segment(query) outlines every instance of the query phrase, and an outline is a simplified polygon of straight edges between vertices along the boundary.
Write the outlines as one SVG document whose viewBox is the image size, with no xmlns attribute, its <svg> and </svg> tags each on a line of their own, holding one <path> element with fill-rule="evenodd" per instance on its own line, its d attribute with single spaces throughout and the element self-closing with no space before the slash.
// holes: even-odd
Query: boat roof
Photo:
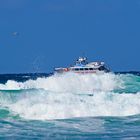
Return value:
<svg viewBox="0 0 140 140">
<path fill-rule="evenodd" d="M 77 64 L 77 63 L 73 66 L 69 68 L 98 68 L 104 65 L 106 63 L 102 62 L 92 62 L 85 64 L 80 64 L 82 63 L 78 64 L 80 63 Z"/>
<path fill-rule="evenodd" d="M 71 68 L 72 69 L 79 68 L 77 69 L 82 68 L 93 68 L 98 69 L 100 67 L 105 65 L 105 63 L 103 62 L 98 61 L 92 62 L 87 62 L 87 58 L 85 57 L 80 57 L 76 60 L 75 65 L 68 67 L 66 68 Z M 62 68 L 55 68 L 58 69 L 64 69 Z"/>
</svg>

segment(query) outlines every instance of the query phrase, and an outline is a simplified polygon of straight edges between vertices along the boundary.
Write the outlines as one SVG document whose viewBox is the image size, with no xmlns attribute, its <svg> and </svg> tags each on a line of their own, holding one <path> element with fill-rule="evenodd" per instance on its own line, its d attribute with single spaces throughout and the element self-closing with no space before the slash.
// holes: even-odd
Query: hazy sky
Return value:
<svg viewBox="0 0 140 140">
<path fill-rule="evenodd" d="M 66 66 L 73 63 L 76 58 L 84 54 L 91 60 L 101 60 L 107 63 L 113 71 L 117 71 L 140 70 L 140 21 L 140 0 L 0 0 L 0 73 L 12 73 L 35 72 L 48 72 L 52 71 L 54 67 L 62 66 Z"/>
</svg>

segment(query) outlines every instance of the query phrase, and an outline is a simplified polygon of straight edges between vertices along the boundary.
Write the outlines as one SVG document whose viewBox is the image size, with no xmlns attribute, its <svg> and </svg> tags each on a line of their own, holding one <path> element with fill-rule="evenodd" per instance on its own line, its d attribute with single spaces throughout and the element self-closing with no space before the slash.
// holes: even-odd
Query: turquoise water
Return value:
<svg viewBox="0 0 140 140">
<path fill-rule="evenodd" d="M 130 74 L 115 74 L 111 73 L 99 75 L 92 74 L 86 75 L 79 75 L 71 73 L 63 75 L 41 76 L 34 78 L 32 74 L 27 76 L 23 75 L 4 75 L 0 76 L 0 82 L 1 80 L 0 89 L 0 138 L 7 139 L 77 139 L 140 139 L 140 78 L 138 75 Z"/>
</svg>

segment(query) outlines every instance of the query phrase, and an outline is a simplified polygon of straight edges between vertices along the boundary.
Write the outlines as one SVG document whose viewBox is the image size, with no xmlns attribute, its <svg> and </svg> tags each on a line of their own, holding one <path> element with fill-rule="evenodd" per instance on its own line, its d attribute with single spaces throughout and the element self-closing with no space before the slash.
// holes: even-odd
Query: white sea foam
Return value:
<svg viewBox="0 0 140 140">
<path fill-rule="evenodd" d="M 140 97 L 140 93 L 134 94 L 115 94 L 111 92 L 107 93 L 108 92 L 97 92 L 92 96 L 84 95 L 80 95 L 68 93 L 62 93 L 56 94 L 58 93 L 53 93 L 41 92 L 41 95 L 40 93 L 26 96 L 23 98 L 12 104 L 8 105 L 9 109 L 18 114 L 22 117 L 26 119 L 44 120 L 51 119 L 63 119 L 77 117 L 83 117 L 104 116 L 126 116 L 138 114 L 140 113 L 140 101 L 139 103 Z"/>
<path fill-rule="evenodd" d="M 6 84 L 0 84 L 0 89 L 3 90 L 8 90 L 31 89 L 42 89 L 54 91 L 59 92 L 66 92 L 85 91 L 90 91 L 97 90 L 110 91 L 114 89 L 119 88 L 122 86 L 122 80 L 117 75 L 108 73 L 109 74 L 103 74 L 99 75 L 93 74 L 80 75 L 72 73 L 67 73 L 69 74 L 61 75 L 55 75 L 45 78 L 39 78 L 36 80 L 29 80 L 23 83 L 9 80 Z"/>
<path fill-rule="evenodd" d="M 107 73 L 109 74 L 95 75 L 96 74 L 90 75 L 79 75 L 70 73 L 65 75 L 55 75 L 45 78 L 39 78 L 36 80 L 29 80 L 25 82 L 8 81 L 6 84 L 1 84 L 0 87 L 2 89 L 23 89 L 22 92 L 13 95 L 11 92 L 9 97 L 5 93 L 1 93 L 0 96 L 5 97 L 0 99 L 1 106 L 7 107 L 14 113 L 18 114 L 22 117 L 26 119 L 40 120 L 55 119 L 61 119 L 77 117 L 81 117 L 104 116 L 127 116 L 131 115 L 140 114 L 140 91 L 135 94 L 130 93 L 128 94 L 124 93 L 120 94 L 114 92 L 115 89 L 119 89 L 123 87 L 124 82 L 121 77 L 121 76 L 113 74 Z M 31 90 L 25 90 L 27 89 L 33 89 Z M 4 102 L 1 101 L 4 99 Z"/>
</svg>

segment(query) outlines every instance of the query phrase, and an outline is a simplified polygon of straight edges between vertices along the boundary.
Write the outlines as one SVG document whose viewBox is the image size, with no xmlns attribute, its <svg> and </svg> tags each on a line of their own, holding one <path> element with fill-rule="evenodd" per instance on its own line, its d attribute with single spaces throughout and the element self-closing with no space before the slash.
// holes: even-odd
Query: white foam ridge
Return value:
<svg viewBox="0 0 140 140">
<path fill-rule="evenodd" d="M 45 78 L 39 78 L 36 80 L 29 80 L 25 82 L 18 82 L 10 80 L 8 80 L 6 84 L 0 84 L 0 90 L 12 90 L 31 89 L 42 89 L 59 92 L 67 92 L 84 91 L 88 91 L 99 90 L 108 91 L 112 90 L 116 88 L 120 88 L 121 87 L 123 82 L 120 78 L 120 77 L 114 74 L 109 73 L 107 74 L 95 75 L 97 74 L 90 74 L 82 75 L 71 73 L 67 73 L 69 74 L 61 75 L 55 75 Z"/>
<path fill-rule="evenodd" d="M 13 93 L 9 92 L 9 93 L 0 92 L 0 105 L 9 109 L 13 113 L 17 114 L 21 117 L 25 119 L 34 120 L 41 120 L 60 119 L 64 119 L 76 117 L 82 117 L 105 116 L 128 116 L 133 115 L 140 114 L 140 92 L 134 93 L 136 94 L 130 93 L 117 93 L 113 90 L 123 88 L 125 82 L 121 78 L 121 76 L 110 73 L 99 75 L 92 74 L 86 75 L 81 75 L 69 73 L 65 75 L 55 75 L 45 78 L 39 78 L 36 80 L 31 80 L 24 82 L 9 81 L 5 84 L 0 84 L 0 89 L 8 90 L 9 89 L 17 89 L 15 90 L 23 89 L 22 92 Z M 25 90 L 30 89 L 32 90 Z"/>
<path fill-rule="evenodd" d="M 44 91 L 44 94 L 41 90 L 41 92 L 36 94 L 30 95 L 29 94 L 21 98 L 15 102 L 11 104 L 7 105 L 10 110 L 15 113 L 26 119 L 33 120 L 45 120 L 60 119 L 64 119 L 76 117 L 84 117 L 105 116 L 128 116 L 133 115 L 140 114 L 140 92 L 136 94 L 115 94 L 111 92 L 94 92 L 93 96 L 73 94 L 71 93 L 51 93 Z"/>
</svg>

